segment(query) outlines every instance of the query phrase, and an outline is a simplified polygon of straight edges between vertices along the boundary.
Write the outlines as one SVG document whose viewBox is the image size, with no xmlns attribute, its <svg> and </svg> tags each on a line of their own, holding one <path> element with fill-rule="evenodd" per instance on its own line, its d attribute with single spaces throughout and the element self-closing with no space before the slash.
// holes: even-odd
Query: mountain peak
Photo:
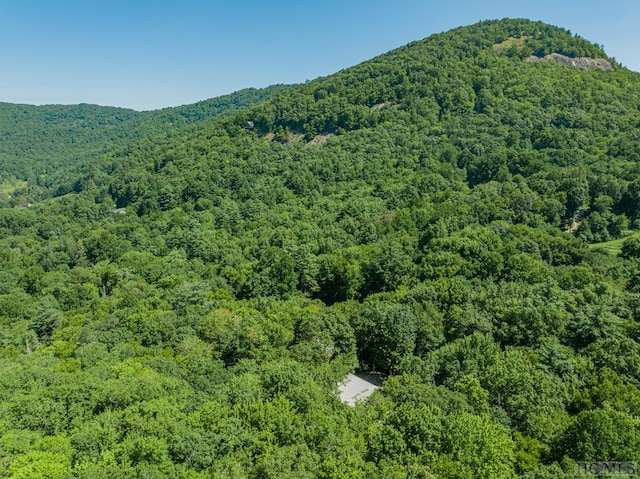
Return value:
<svg viewBox="0 0 640 479">
<path fill-rule="evenodd" d="M 497 84 L 496 74 L 506 68 L 514 68 L 520 59 L 523 64 L 534 57 L 552 59 L 585 69 L 613 69 L 612 64 L 601 47 L 578 36 L 565 29 L 536 21 L 509 18 L 500 20 L 489 20 L 441 33 L 413 42 L 330 76 L 319 78 L 248 111 L 242 122 L 252 121 L 256 128 L 252 131 L 261 135 L 274 134 L 279 138 L 285 138 L 290 134 L 304 134 L 308 142 L 316 136 L 342 132 L 374 125 L 393 107 L 411 109 L 418 99 L 436 102 L 428 108 L 441 113 L 474 107 L 474 98 L 487 80 Z M 376 108 L 376 105 L 386 105 L 384 109 Z M 476 100 L 476 108 L 482 108 Z M 514 61 L 505 63 L 506 58 Z"/>
</svg>

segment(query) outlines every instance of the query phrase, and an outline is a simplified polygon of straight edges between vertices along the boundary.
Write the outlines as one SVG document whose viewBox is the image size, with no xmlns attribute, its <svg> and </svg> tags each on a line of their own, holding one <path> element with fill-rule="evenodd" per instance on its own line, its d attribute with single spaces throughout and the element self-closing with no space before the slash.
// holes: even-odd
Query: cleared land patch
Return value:
<svg viewBox="0 0 640 479">
<path fill-rule="evenodd" d="M 623 245 L 625 241 L 629 238 L 640 238 L 640 232 L 635 232 L 635 233 L 627 235 L 617 239 L 606 242 L 590 244 L 589 247 L 591 249 L 601 249 L 605 251 L 611 255 L 616 255 L 620 254 Z"/>
</svg>

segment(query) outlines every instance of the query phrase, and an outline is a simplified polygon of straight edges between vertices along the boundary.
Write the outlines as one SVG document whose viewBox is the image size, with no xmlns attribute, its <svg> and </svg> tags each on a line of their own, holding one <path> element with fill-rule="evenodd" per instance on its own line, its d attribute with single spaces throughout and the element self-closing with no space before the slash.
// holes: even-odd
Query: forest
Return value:
<svg viewBox="0 0 640 479">
<path fill-rule="evenodd" d="M 480 22 L 419 40 L 343 71 L 298 85 L 251 89 L 192 105 L 149 112 L 86 105 L 60 106 L 0 105 L 0 479 L 177 478 L 542 479 L 596 477 L 579 471 L 581 461 L 640 462 L 640 76 L 606 55 L 602 47 L 564 29 L 522 18 Z M 346 374 L 357 370 L 384 376 L 383 387 L 354 408 L 341 403 L 336 390 Z M 550 54 L 608 60 L 613 70 L 587 70 L 548 61 L 530 61 Z"/>
</svg>

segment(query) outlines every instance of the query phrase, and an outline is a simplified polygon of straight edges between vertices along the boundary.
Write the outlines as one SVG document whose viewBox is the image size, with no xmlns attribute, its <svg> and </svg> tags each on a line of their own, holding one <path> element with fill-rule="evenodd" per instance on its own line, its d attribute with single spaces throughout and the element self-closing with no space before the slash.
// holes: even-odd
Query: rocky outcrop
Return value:
<svg viewBox="0 0 640 479">
<path fill-rule="evenodd" d="M 543 57 L 532 56 L 528 57 L 527 61 L 549 61 L 557 63 L 587 71 L 590 70 L 598 70 L 609 71 L 613 70 L 613 65 L 608 60 L 601 58 L 578 57 L 573 58 L 556 53 L 552 53 Z"/>
</svg>

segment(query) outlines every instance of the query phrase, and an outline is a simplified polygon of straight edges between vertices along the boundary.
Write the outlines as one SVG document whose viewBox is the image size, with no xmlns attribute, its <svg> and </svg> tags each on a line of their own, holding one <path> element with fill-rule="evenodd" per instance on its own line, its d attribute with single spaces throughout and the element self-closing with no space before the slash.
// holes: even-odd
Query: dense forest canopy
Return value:
<svg viewBox="0 0 640 479">
<path fill-rule="evenodd" d="M 576 461 L 640 461 L 640 75 L 621 67 L 599 47 L 565 30 L 538 22 L 507 19 L 480 23 L 431 36 L 332 75 L 296 86 L 247 91 L 191 106 L 145 113 L 87 105 L 34 107 L 0 104 L 0 195 L 0 477 L 15 478 L 307 478 L 575 478 Z M 352 408 L 340 403 L 335 390 L 346 373 L 357 370 L 385 374 L 385 385 L 366 402 Z M 586 71 L 558 63 L 530 60 L 552 54 L 609 60 L 614 69 Z"/>
<path fill-rule="evenodd" d="M 133 110 L 84 104 L 76 105 L 54 105 L 38 106 L 0 103 L 0 181 L 29 180 L 33 187 L 40 186 L 54 187 L 60 180 L 59 172 L 84 160 L 94 163 L 99 155 L 122 149 L 125 145 L 150 136 L 157 136 L 177 130 L 187 125 L 230 113 L 265 100 L 289 89 L 287 85 L 277 85 L 262 89 L 245 89 L 238 92 L 189 105 L 154 111 L 138 112 Z"/>
</svg>

